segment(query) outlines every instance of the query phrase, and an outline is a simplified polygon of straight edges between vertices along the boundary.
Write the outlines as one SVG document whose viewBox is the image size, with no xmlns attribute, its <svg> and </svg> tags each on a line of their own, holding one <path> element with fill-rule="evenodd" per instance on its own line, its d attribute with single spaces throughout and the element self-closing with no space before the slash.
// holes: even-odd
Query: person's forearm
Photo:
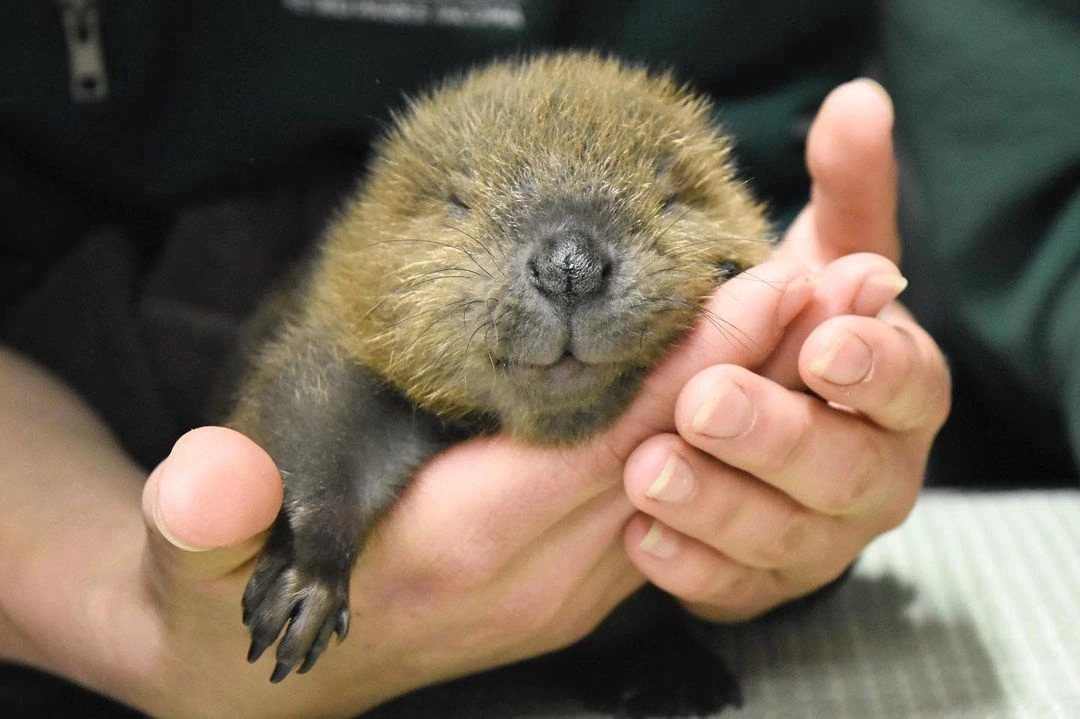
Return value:
<svg viewBox="0 0 1080 719">
<path fill-rule="evenodd" d="M 143 473 L 129 460 L 106 428 L 74 393 L 28 360 L 0 347 L 0 457 L 5 458 L 0 465 L 0 657 L 49 669 L 87 682 L 93 678 L 81 675 L 74 653 L 87 649 L 58 631 L 50 618 L 56 612 L 103 611 L 106 598 L 93 595 L 96 584 L 92 575 L 101 555 L 138 550 L 128 545 L 133 531 L 140 531 L 129 508 L 137 502 Z"/>
</svg>

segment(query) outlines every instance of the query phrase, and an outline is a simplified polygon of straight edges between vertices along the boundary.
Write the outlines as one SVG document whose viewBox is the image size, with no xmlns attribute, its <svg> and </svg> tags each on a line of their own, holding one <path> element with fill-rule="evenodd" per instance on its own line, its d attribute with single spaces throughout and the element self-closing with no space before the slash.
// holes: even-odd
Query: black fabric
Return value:
<svg viewBox="0 0 1080 719">
<path fill-rule="evenodd" d="M 242 324 L 275 279 L 299 260 L 330 214 L 337 196 L 352 181 L 331 175 L 310 176 L 307 188 L 287 187 L 250 196 L 195 206 L 176 214 L 172 223 L 164 229 L 160 250 L 149 264 L 130 230 L 113 226 L 90 235 L 53 266 L 37 290 L 10 312 L 3 325 L 3 341 L 42 363 L 72 386 L 100 413 L 135 459 L 149 469 L 166 455 L 178 435 L 206 422 Z"/>
</svg>

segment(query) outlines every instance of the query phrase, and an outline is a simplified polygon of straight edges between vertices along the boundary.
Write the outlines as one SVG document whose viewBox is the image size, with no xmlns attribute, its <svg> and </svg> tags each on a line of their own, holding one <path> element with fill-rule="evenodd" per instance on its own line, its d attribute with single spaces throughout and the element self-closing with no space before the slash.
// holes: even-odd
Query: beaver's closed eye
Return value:
<svg viewBox="0 0 1080 719">
<path fill-rule="evenodd" d="M 446 212 L 450 219 L 455 220 L 464 220 L 469 214 L 472 208 L 470 204 L 461 198 L 461 196 L 452 192 L 446 198 L 447 208 Z"/>
<path fill-rule="evenodd" d="M 659 214 L 663 214 L 672 210 L 676 205 L 680 203 L 679 197 L 674 193 L 665 197 L 662 201 L 659 208 Z"/>
</svg>

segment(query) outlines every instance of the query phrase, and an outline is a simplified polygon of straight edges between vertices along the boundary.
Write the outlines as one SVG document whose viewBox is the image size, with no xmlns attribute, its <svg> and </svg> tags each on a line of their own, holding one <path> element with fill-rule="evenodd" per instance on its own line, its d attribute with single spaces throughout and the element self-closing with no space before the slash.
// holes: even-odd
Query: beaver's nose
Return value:
<svg viewBox="0 0 1080 719">
<path fill-rule="evenodd" d="M 610 272 L 611 263 L 599 247 L 594 237 L 580 228 L 560 229 L 541 241 L 539 247 L 528 263 L 529 276 L 533 284 L 540 292 L 553 301 L 568 304 L 574 304 L 596 296 L 603 290 Z"/>
</svg>

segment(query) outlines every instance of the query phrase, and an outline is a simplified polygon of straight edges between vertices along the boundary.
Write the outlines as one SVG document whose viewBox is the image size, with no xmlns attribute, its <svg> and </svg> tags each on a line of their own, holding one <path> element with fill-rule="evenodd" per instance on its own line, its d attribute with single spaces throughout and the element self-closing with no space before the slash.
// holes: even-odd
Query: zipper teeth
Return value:
<svg viewBox="0 0 1080 719">
<path fill-rule="evenodd" d="M 105 61 L 101 27 L 100 0 L 55 0 L 60 12 L 68 55 L 71 99 L 77 103 L 95 103 L 105 101 L 110 93 Z"/>
</svg>

